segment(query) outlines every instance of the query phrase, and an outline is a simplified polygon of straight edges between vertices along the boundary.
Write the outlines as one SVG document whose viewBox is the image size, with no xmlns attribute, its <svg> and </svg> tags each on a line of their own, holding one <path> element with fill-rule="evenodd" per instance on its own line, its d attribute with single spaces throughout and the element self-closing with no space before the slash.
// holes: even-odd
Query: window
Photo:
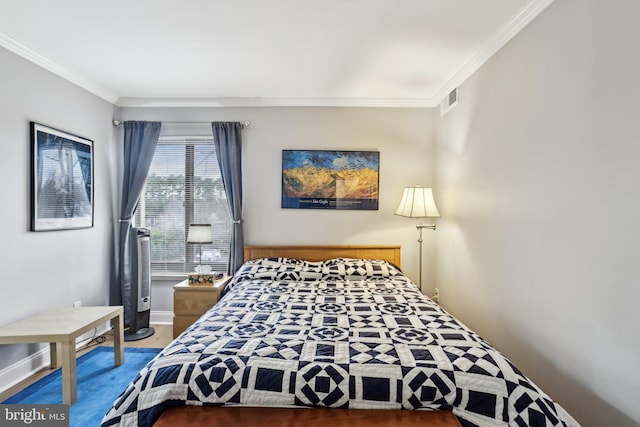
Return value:
<svg viewBox="0 0 640 427">
<path fill-rule="evenodd" d="M 148 228 L 151 233 L 151 253 L 152 273 L 181 273 L 193 271 L 195 266 L 201 263 L 212 266 L 215 271 L 227 271 L 230 245 L 231 221 L 214 145 L 212 139 L 184 138 L 161 138 L 156 149 L 142 195 L 135 214 L 135 222 L 138 226 Z M 213 244 L 200 246 L 186 243 L 187 231 L 190 223 L 212 223 Z"/>
</svg>

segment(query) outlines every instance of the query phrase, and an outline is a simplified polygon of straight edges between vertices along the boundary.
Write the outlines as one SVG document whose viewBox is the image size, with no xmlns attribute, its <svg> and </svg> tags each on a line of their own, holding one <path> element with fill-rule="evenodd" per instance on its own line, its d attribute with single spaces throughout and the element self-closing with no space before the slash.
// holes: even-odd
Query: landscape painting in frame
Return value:
<svg viewBox="0 0 640 427">
<path fill-rule="evenodd" d="M 379 197 L 379 152 L 375 151 L 292 150 L 283 150 L 282 161 L 282 208 L 321 209 L 377 210 Z"/>
<path fill-rule="evenodd" d="M 93 226 L 94 197 L 93 192 L 93 141 L 36 123 L 31 121 L 31 141 L 32 163 L 31 186 L 32 191 L 31 204 L 31 231 L 41 231 L 86 228 Z"/>
</svg>

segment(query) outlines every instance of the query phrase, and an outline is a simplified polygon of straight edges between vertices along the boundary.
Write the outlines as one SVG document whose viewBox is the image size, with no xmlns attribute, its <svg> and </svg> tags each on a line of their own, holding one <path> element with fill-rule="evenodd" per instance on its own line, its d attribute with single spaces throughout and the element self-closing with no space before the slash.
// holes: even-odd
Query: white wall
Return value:
<svg viewBox="0 0 640 427">
<path fill-rule="evenodd" d="M 442 215 L 437 236 L 437 282 L 445 308 L 476 330 L 514 361 L 521 369 L 587 427 L 640 425 L 639 387 L 640 383 L 640 316 L 637 307 L 640 298 L 638 248 L 640 233 L 638 188 L 640 181 L 640 124 L 637 103 L 640 98 L 640 28 L 637 23 L 640 3 L 633 0 L 557 0 L 460 88 L 460 105 L 444 117 L 436 119 L 437 181 Z"/>
<path fill-rule="evenodd" d="M 112 105 L 17 56 L 0 47 L 0 148 L 0 191 L 3 201 L 0 217 L 3 226 L 1 243 L 0 270 L 0 325 L 4 325 L 44 310 L 71 307 L 74 301 L 81 300 L 84 305 L 103 305 L 108 303 L 108 289 L 112 268 L 112 198 L 113 130 L 110 122 L 113 109 Z M 88 138 L 94 141 L 95 177 L 95 226 L 89 229 L 30 233 L 30 121 L 34 121 Z M 44 345 L 0 345 L 0 370 L 38 351 Z"/>
<path fill-rule="evenodd" d="M 432 186 L 434 173 L 432 111 L 425 109 L 301 108 L 122 108 L 119 115 L 122 120 L 196 121 L 237 120 L 250 120 L 252 125 L 243 131 L 243 155 L 245 244 L 400 244 L 402 248 L 402 266 L 404 271 L 417 282 L 418 278 L 418 247 L 415 221 L 394 215 L 404 186 L 419 184 Z M 380 202 L 378 211 L 339 211 L 284 209 L 280 208 L 281 186 L 281 158 L 283 149 L 347 149 L 378 150 L 380 154 Z M 433 291 L 434 262 L 432 233 L 428 230 L 425 234 L 423 283 L 427 294 Z M 154 281 L 152 310 L 167 311 L 172 309 L 170 282 Z M 198 131 L 210 132 L 210 125 L 193 127 Z M 191 129 L 183 129 L 185 133 L 199 133 Z"/>
</svg>

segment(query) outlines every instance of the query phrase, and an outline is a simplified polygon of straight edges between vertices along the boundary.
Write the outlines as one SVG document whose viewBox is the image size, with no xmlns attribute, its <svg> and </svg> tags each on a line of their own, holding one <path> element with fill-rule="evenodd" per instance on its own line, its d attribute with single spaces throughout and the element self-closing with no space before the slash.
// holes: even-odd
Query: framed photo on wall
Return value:
<svg viewBox="0 0 640 427">
<path fill-rule="evenodd" d="M 282 208 L 319 209 L 377 210 L 379 195 L 379 163 L 380 157 L 378 151 L 346 151 L 324 150 L 283 150 L 282 157 Z"/>
<path fill-rule="evenodd" d="M 31 179 L 31 231 L 44 231 L 84 228 L 93 227 L 94 200 L 93 183 L 93 141 L 31 121 L 31 140 L 32 168 Z"/>
</svg>

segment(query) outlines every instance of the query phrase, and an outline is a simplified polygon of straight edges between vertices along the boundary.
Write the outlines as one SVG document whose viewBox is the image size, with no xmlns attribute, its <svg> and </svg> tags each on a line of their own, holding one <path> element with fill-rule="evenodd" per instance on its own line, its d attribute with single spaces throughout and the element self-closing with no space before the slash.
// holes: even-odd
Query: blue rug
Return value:
<svg viewBox="0 0 640 427">
<path fill-rule="evenodd" d="M 120 366 L 114 366 L 114 356 L 113 347 L 100 346 L 77 358 L 77 401 L 70 408 L 70 427 L 90 427 L 99 426 L 103 417 L 110 408 L 113 402 L 136 375 L 161 349 L 155 348 L 125 348 L 125 363 Z M 3 402 L 5 404 L 62 404 L 61 368 L 60 368 Z"/>
</svg>

